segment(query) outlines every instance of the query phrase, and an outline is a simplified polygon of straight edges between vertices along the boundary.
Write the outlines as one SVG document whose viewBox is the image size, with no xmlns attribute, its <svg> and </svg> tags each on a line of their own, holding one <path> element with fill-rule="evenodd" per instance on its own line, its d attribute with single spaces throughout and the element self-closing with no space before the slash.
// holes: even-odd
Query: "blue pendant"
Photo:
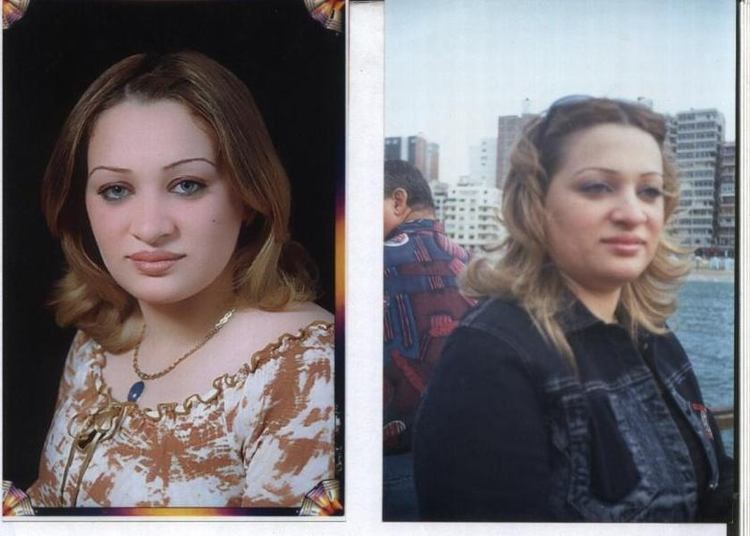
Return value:
<svg viewBox="0 0 750 536">
<path fill-rule="evenodd" d="M 128 401 L 133 402 L 137 401 L 139 397 L 140 397 L 144 390 L 145 385 L 143 381 L 136 381 L 131 387 L 128 393 Z"/>
</svg>

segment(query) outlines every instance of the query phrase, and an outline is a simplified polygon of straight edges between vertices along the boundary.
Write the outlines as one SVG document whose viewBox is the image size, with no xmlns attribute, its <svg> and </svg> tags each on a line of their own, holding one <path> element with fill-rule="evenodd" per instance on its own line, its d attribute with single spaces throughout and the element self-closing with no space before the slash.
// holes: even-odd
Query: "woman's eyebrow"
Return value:
<svg viewBox="0 0 750 536">
<path fill-rule="evenodd" d="M 577 170 L 574 174 L 575 175 L 588 171 L 597 171 L 612 175 L 617 175 L 621 173 L 619 170 L 614 169 L 605 167 L 593 166 L 589 166 Z M 650 170 L 648 171 L 644 171 L 638 175 L 642 177 L 653 175 L 655 175 L 663 178 L 665 176 L 662 172 L 654 170 Z"/>
<path fill-rule="evenodd" d="M 171 163 L 163 167 L 164 170 L 172 169 L 172 168 L 188 163 L 198 161 L 206 162 L 207 163 L 214 167 L 217 167 L 215 163 L 208 159 L 203 157 L 194 157 L 192 158 L 188 158 L 179 160 Z"/>
<path fill-rule="evenodd" d="M 127 174 L 132 172 L 130 169 L 111 166 L 102 165 L 94 167 L 88 174 L 88 177 L 91 177 L 92 174 L 98 170 L 104 170 L 123 174 Z"/>
<path fill-rule="evenodd" d="M 573 176 L 576 176 L 586 172 L 592 171 L 601 172 L 610 175 L 614 175 L 618 173 L 616 170 L 609 168 L 597 166 L 587 166 L 577 169 L 573 174 Z"/>
<path fill-rule="evenodd" d="M 179 160 L 166 165 L 161 169 L 167 170 L 172 169 L 181 165 L 192 162 L 199 161 L 205 162 L 214 167 L 217 167 L 215 163 L 206 158 L 200 157 L 192 157 Z M 88 178 L 95 172 L 99 170 L 104 170 L 116 173 L 125 174 L 132 173 L 131 169 L 113 166 L 102 165 L 94 167 L 89 173 Z"/>
</svg>

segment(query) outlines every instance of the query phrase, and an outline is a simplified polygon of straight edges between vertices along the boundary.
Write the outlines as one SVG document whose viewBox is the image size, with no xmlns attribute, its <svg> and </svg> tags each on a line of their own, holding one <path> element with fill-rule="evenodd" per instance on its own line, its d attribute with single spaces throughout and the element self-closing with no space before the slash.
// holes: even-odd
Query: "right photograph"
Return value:
<svg viewBox="0 0 750 536">
<path fill-rule="evenodd" d="M 733 0 L 589 1 L 552 2 L 388 0 L 385 7 L 385 54 L 383 396 L 383 521 L 673 522 L 736 523 L 736 276 L 736 4 Z"/>
</svg>

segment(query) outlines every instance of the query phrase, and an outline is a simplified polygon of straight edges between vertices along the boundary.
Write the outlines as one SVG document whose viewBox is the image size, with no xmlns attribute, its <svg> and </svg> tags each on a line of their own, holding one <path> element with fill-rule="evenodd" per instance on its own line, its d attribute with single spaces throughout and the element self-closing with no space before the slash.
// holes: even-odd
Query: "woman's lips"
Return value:
<svg viewBox="0 0 750 536">
<path fill-rule="evenodd" d="M 152 276 L 158 276 L 166 274 L 177 262 L 185 256 L 184 254 L 179 254 L 163 251 L 142 251 L 127 256 L 128 259 L 131 260 L 138 271 L 145 275 Z"/>
<path fill-rule="evenodd" d="M 637 237 L 625 236 L 619 236 L 604 239 L 601 241 L 605 244 L 616 254 L 626 256 L 631 256 L 640 252 L 645 245 L 645 241 Z"/>
</svg>

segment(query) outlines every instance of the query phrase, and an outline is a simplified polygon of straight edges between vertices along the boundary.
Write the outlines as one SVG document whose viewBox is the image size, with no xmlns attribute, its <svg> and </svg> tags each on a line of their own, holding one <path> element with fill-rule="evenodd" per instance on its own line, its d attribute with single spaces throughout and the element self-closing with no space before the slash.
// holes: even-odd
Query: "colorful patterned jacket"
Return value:
<svg viewBox="0 0 750 536">
<path fill-rule="evenodd" d="M 463 297 L 458 291 L 456 277 L 470 258 L 464 249 L 447 238 L 440 223 L 431 219 L 420 219 L 403 223 L 390 233 L 384 245 L 384 449 L 386 454 L 407 451 L 411 445 L 411 428 L 419 401 L 447 338 L 474 301 Z"/>
</svg>

